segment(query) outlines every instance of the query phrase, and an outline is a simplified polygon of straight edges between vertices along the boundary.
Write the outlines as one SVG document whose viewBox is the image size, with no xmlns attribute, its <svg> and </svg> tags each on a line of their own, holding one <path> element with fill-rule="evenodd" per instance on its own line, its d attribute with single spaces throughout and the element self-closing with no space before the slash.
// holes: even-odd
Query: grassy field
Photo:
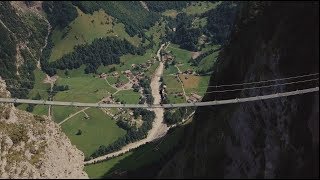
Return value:
<svg viewBox="0 0 320 180">
<path fill-rule="evenodd" d="M 58 123 L 62 121 L 70 115 L 82 109 L 82 108 L 73 107 L 69 106 L 52 106 L 52 112 L 53 120 Z"/>
<path fill-rule="evenodd" d="M 208 84 L 210 79 L 210 76 L 203 76 L 185 75 L 179 75 L 184 85 L 185 90 L 188 96 L 191 92 L 196 93 L 202 96 L 204 95 L 204 93 L 207 89 Z"/>
<path fill-rule="evenodd" d="M 87 75 L 86 75 L 84 70 L 86 66 L 84 65 L 83 64 L 80 68 L 69 70 L 57 70 L 57 75 L 62 78 L 74 77 L 78 77 L 89 76 Z M 69 75 L 65 75 L 65 72 L 68 71 Z"/>
<path fill-rule="evenodd" d="M 167 69 L 164 69 L 164 75 L 166 76 L 167 75 L 174 74 L 178 73 L 178 71 L 176 67 L 172 65 L 169 65 Z"/>
<path fill-rule="evenodd" d="M 180 82 L 177 77 L 173 76 L 164 76 L 163 80 L 167 87 L 168 98 L 170 103 L 181 103 L 185 102 L 185 100 L 184 96 L 179 96 L 175 94 L 179 93 L 183 93 L 182 87 Z M 174 89 L 171 89 L 172 88 Z"/>
<path fill-rule="evenodd" d="M 221 3 L 221 1 L 216 2 L 214 3 L 206 1 L 207 2 L 196 2 L 190 3 L 192 4 L 182 10 L 182 12 L 184 12 L 188 14 L 189 15 L 199 15 L 204 13 L 210 10 L 215 8 L 215 7 Z"/>
<path fill-rule="evenodd" d="M 158 45 L 160 45 L 160 37 L 165 35 L 165 28 L 166 24 L 162 19 L 158 22 L 146 32 L 144 33 L 148 36 L 151 37 L 152 34 L 153 38 L 154 43 L 155 41 L 156 47 L 154 48 L 158 48 Z"/>
<path fill-rule="evenodd" d="M 189 69 L 193 69 L 194 71 L 195 67 L 193 66 L 191 66 L 191 64 L 187 62 L 191 59 L 191 52 L 187 50 L 179 48 L 179 45 L 174 44 L 170 44 L 167 49 L 167 51 L 170 51 L 173 55 L 174 56 L 177 63 L 180 62 L 182 63 L 182 65 L 178 65 L 179 69 L 183 72 Z"/>
<path fill-rule="evenodd" d="M 135 92 L 132 90 L 121 90 L 123 91 L 119 91 L 116 95 L 113 96 L 117 99 L 117 98 L 121 101 L 119 102 L 123 101 L 127 103 L 128 104 L 138 104 L 140 96 L 140 93 L 139 92 Z"/>
<path fill-rule="evenodd" d="M 207 2 L 193 2 L 188 6 L 180 11 L 178 11 L 173 9 L 167 10 L 162 13 L 163 16 L 168 16 L 174 18 L 180 13 L 183 12 L 189 15 L 200 15 L 212 9 L 217 8 L 215 7 L 221 3 L 221 1 L 215 2 L 211 2 L 205 1 Z"/>
<path fill-rule="evenodd" d="M 162 15 L 167 16 L 174 18 L 176 18 L 176 17 L 178 14 L 177 10 L 169 9 L 171 10 L 167 10 L 162 13 Z"/>
<path fill-rule="evenodd" d="M 163 154 L 168 153 L 172 148 L 176 147 L 179 141 L 183 135 L 183 130 L 184 129 L 180 128 L 165 136 L 162 141 L 155 142 L 144 145 L 133 151 L 126 153 L 125 154 L 111 159 L 100 163 L 85 166 L 84 170 L 86 171 L 90 178 L 101 178 L 106 174 L 106 178 L 116 171 L 128 171 L 137 169 L 149 164 L 159 161 Z M 156 146 L 158 149 L 157 151 Z"/>
<path fill-rule="evenodd" d="M 120 137 L 125 135 L 126 131 L 118 127 L 115 122 L 108 116 L 100 110 L 95 108 L 91 108 L 85 111 L 90 119 L 85 119 L 86 115 L 84 113 L 80 113 L 67 121 L 61 126 L 63 130 L 70 139 L 73 144 L 84 153 L 86 157 L 90 156 L 101 144 L 106 146 L 110 144 Z M 82 135 L 76 135 L 79 129 L 82 131 Z"/>
<path fill-rule="evenodd" d="M 139 64 L 147 62 L 149 60 L 153 59 L 154 56 L 156 56 L 156 54 L 154 50 L 150 49 L 148 49 L 144 55 L 134 55 L 130 54 L 124 55 L 120 57 L 120 64 L 116 64 L 105 66 L 100 65 L 97 71 L 99 73 L 109 73 L 109 70 L 113 67 L 115 67 L 117 72 L 119 73 L 122 71 L 129 70 L 127 69 L 131 70 L 134 69 L 130 66 L 133 64 Z"/>
<path fill-rule="evenodd" d="M 196 17 L 192 22 L 192 27 L 195 28 L 200 28 L 200 26 L 203 27 L 205 27 L 207 23 L 207 18 L 206 17 L 204 18 L 200 18 Z"/>
<path fill-rule="evenodd" d="M 112 84 L 116 84 L 118 81 L 122 83 L 126 83 L 130 81 L 129 80 L 125 75 L 120 73 L 121 72 L 117 72 L 119 73 L 119 77 L 109 76 L 107 78 L 108 82 L 112 85 Z"/>
<path fill-rule="evenodd" d="M 48 97 L 47 89 L 50 88 L 50 84 L 44 83 L 43 82 L 46 76 L 41 70 L 37 69 L 35 71 L 34 69 L 35 81 L 33 90 L 30 91 L 28 95 L 28 98 L 32 99 L 34 97 L 39 93 L 41 97 L 41 99 L 47 99 Z M 39 115 L 47 115 L 48 113 L 48 107 L 43 105 L 36 105 L 34 108 L 33 113 Z M 18 108 L 25 111 L 28 105 L 27 104 L 23 104 L 18 106 Z"/>
<path fill-rule="evenodd" d="M 212 70 L 213 67 L 216 60 L 218 56 L 218 52 L 215 52 L 211 54 L 202 59 L 200 63 L 198 65 L 196 69 L 199 70 L 205 71 L 206 72 Z"/>
<path fill-rule="evenodd" d="M 109 86 L 104 79 L 94 78 L 89 75 L 84 75 L 81 77 L 59 78 L 57 81 L 57 85 L 68 85 L 70 90 L 57 93 L 54 97 L 54 100 L 59 101 L 66 101 L 87 102 L 91 102 L 91 103 L 100 101 L 104 97 L 105 97 L 116 91 L 113 87 Z M 60 107 L 58 106 L 53 108 L 53 116 L 56 122 L 59 122 L 69 116 L 69 114 L 73 113 L 78 109 L 73 107 Z"/>
<path fill-rule="evenodd" d="M 124 28 L 124 24 L 120 23 L 115 23 L 114 18 L 105 13 L 104 10 L 96 11 L 92 14 L 86 14 L 77 8 L 78 13 L 78 17 L 73 21 L 69 25 L 69 26 L 62 30 L 54 29 L 52 36 L 52 40 L 54 44 L 51 55 L 49 61 L 54 61 L 60 58 L 64 55 L 73 52 L 75 46 L 82 44 L 89 43 L 93 42 L 94 39 L 103 37 L 112 36 L 116 36 L 121 38 L 125 38 L 134 45 L 138 45 L 141 41 L 137 36 L 131 37 L 126 33 Z"/>
</svg>

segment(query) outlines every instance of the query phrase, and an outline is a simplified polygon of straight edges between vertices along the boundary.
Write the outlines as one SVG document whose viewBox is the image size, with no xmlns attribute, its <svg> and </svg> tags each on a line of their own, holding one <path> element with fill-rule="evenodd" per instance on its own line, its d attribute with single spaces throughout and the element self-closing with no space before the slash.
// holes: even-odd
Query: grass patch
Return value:
<svg viewBox="0 0 320 180">
<path fill-rule="evenodd" d="M 192 23 L 192 27 L 196 28 L 205 27 L 207 23 L 207 18 L 206 17 L 204 18 L 200 18 L 196 17 L 193 21 Z"/>
<path fill-rule="evenodd" d="M 164 76 L 163 81 L 164 79 L 164 82 L 167 87 L 167 98 L 168 98 L 170 103 L 181 103 L 185 102 L 185 100 L 184 96 L 178 96 L 177 93 L 183 93 L 182 87 L 180 82 L 176 76 Z M 172 88 L 174 89 L 171 89 Z"/>
<path fill-rule="evenodd" d="M 62 30 L 57 29 L 53 30 L 52 39 L 54 45 L 49 61 L 50 62 L 54 61 L 62 57 L 66 54 L 73 52 L 75 46 L 88 43 L 92 43 L 94 39 L 103 37 L 112 36 L 116 36 L 121 38 L 125 38 L 132 44 L 137 46 L 141 40 L 137 36 L 131 37 L 125 32 L 124 24 L 120 23 L 115 23 L 114 18 L 105 13 L 106 12 L 102 10 L 96 11 L 92 14 L 84 14 L 81 10 L 77 8 L 78 13 L 78 17 L 73 21 L 67 27 Z"/>
<path fill-rule="evenodd" d="M 210 76 L 203 76 L 185 75 L 179 75 L 184 85 L 185 90 L 188 96 L 191 93 L 196 93 L 202 96 L 204 95 L 208 85 L 210 78 Z M 186 76 L 187 78 L 187 79 L 185 78 Z"/>
<path fill-rule="evenodd" d="M 75 77 L 89 76 L 87 74 L 86 75 L 84 70 L 86 66 L 85 65 L 81 65 L 79 68 L 70 70 L 57 70 L 57 75 L 62 78 Z M 68 71 L 68 75 L 65 74 L 66 71 Z"/>
<path fill-rule="evenodd" d="M 121 72 L 117 72 L 120 74 L 119 77 L 109 76 L 107 78 L 108 82 L 112 85 L 117 83 L 118 82 L 124 83 L 124 84 L 128 82 L 129 82 L 129 80 L 125 75 L 120 73 Z"/>
<path fill-rule="evenodd" d="M 107 146 L 113 142 L 120 137 L 125 135 L 126 131 L 118 127 L 115 122 L 108 116 L 99 109 L 93 108 L 84 111 L 89 115 L 89 119 L 85 119 L 85 113 L 80 113 L 67 121 L 61 126 L 63 130 L 70 139 L 72 143 L 77 146 L 77 148 L 84 152 L 85 156 L 88 157 L 101 145 Z M 76 135 L 79 129 L 82 131 L 81 135 Z"/>
<path fill-rule="evenodd" d="M 119 99 L 120 102 L 124 101 L 127 104 L 138 104 L 140 96 L 141 96 L 139 92 L 135 92 L 132 90 L 123 90 L 121 91 L 120 91 L 116 94 L 114 95 L 115 99 Z"/>
<path fill-rule="evenodd" d="M 83 102 L 87 102 L 92 103 L 100 101 L 102 98 L 107 96 L 116 91 L 113 87 L 109 86 L 104 79 L 94 78 L 89 75 L 84 75 L 83 77 L 61 78 L 58 79 L 57 82 L 58 85 L 68 85 L 70 90 L 57 93 L 54 97 L 54 100 L 59 101 Z M 56 122 L 60 122 L 67 117 L 72 113 L 76 112 L 77 108 L 73 107 L 62 107 L 57 106 L 53 108 L 53 116 Z"/>
<path fill-rule="evenodd" d="M 155 42 L 156 46 L 154 48 L 156 54 L 156 52 L 159 44 L 160 47 L 160 37 L 165 35 L 165 28 L 166 24 L 162 19 L 156 23 L 155 24 L 154 26 L 150 28 L 147 32 L 145 32 L 146 35 L 150 37 L 153 36 L 153 41 Z"/>
<path fill-rule="evenodd" d="M 54 121 L 58 123 L 62 121 L 70 115 L 82 109 L 80 108 L 68 106 L 52 106 L 52 114 Z"/>
<path fill-rule="evenodd" d="M 172 65 L 169 65 L 167 69 L 164 69 L 164 75 L 166 76 L 167 75 L 174 74 L 178 73 L 178 71 L 176 67 Z"/>
<path fill-rule="evenodd" d="M 86 171 L 90 178 L 102 178 L 103 176 L 108 177 L 116 171 L 128 171 L 135 170 L 142 167 L 152 163 L 160 161 L 162 154 L 166 154 L 171 150 L 178 145 L 179 140 L 183 137 L 183 128 L 179 128 L 174 131 L 163 138 L 163 140 L 146 144 L 132 151 L 106 161 L 99 163 L 85 166 L 84 170 Z"/>
<path fill-rule="evenodd" d="M 170 9 L 172 10 L 167 10 L 162 13 L 162 15 L 172 17 L 172 18 L 176 18 L 176 17 L 178 13 L 176 10 Z"/>
<path fill-rule="evenodd" d="M 167 51 L 170 51 L 173 55 L 175 57 L 175 61 L 178 63 L 182 63 L 182 65 L 177 65 L 180 70 L 181 71 L 183 72 L 189 69 L 193 69 L 194 71 L 195 67 L 194 66 L 190 66 L 192 65 L 188 62 L 191 58 L 191 52 L 187 50 L 179 48 L 179 45 L 174 44 L 170 44 L 167 49 Z"/>
<path fill-rule="evenodd" d="M 218 56 L 218 53 L 220 52 L 215 52 L 211 54 L 202 59 L 200 63 L 198 65 L 196 69 L 200 71 L 206 72 L 211 71 L 212 71 L 214 64 Z"/>
<path fill-rule="evenodd" d="M 43 81 L 46 77 L 45 73 L 38 69 L 37 68 L 34 72 L 35 77 L 34 88 L 29 92 L 28 97 L 30 99 L 31 99 L 37 95 L 39 93 L 41 97 L 41 99 L 46 100 L 48 97 L 47 89 L 50 88 L 50 84 L 44 83 L 43 82 Z M 38 105 L 37 104 L 34 108 L 33 113 L 39 115 L 47 115 L 48 113 L 48 106 Z M 18 109 L 23 110 L 27 110 L 25 109 L 29 106 L 26 104 L 22 104 L 18 106 Z"/>
<path fill-rule="evenodd" d="M 206 2 L 201 1 L 199 2 L 192 2 L 191 5 L 183 9 L 182 12 L 184 12 L 188 14 L 189 15 L 199 15 L 204 13 L 212 9 L 217 8 L 215 7 L 221 3 L 221 1 L 216 2 L 214 3 L 206 1 Z"/>
</svg>

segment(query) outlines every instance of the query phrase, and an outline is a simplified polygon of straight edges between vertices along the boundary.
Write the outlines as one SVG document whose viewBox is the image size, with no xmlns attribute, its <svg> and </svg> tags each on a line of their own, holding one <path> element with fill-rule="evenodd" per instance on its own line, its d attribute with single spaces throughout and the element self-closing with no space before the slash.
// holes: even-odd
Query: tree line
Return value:
<svg viewBox="0 0 320 180">
<path fill-rule="evenodd" d="M 43 52 L 43 56 L 42 61 L 43 69 L 47 74 L 51 76 L 56 74 L 56 69 L 62 69 L 60 70 L 70 69 L 74 69 L 79 68 L 82 64 L 86 64 L 85 73 L 95 73 L 100 65 L 120 64 L 120 56 L 128 53 L 135 54 L 142 53 L 144 51 L 134 46 L 125 39 L 121 40 L 114 37 L 105 37 L 107 38 L 96 39 L 90 44 L 81 45 L 76 47 L 74 51 L 51 63 L 48 62 L 48 58 L 50 55 L 52 46 L 52 42 L 48 43 L 48 48 Z"/>
<path fill-rule="evenodd" d="M 188 1 L 145 1 L 149 10 L 157 12 L 163 12 L 170 9 L 179 10 L 181 10 L 182 9 L 188 5 Z"/>
<path fill-rule="evenodd" d="M 131 37 L 141 32 L 145 29 L 147 29 L 154 25 L 155 22 L 160 19 L 160 14 L 150 11 L 148 11 L 142 7 L 139 1 L 73 1 L 72 3 L 77 6 L 85 13 L 91 13 L 91 14 L 95 11 L 102 9 L 108 14 L 117 19 L 125 25 L 125 30 Z"/>
<path fill-rule="evenodd" d="M 68 26 L 78 15 L 76 8 L 73 6 L 71 1 L 44 1 L 42 4 L 43 9 L 45 12 L 47 16 L 47 18 L 53 28 L 57 27 L 61 29 L 62 29 Z"/>
</svg>

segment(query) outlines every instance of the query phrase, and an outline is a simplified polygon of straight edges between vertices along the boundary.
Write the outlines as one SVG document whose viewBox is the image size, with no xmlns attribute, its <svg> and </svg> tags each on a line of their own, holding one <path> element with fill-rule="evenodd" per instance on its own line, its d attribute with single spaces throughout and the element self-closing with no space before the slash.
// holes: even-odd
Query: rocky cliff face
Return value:
<svg viewBox="0 0 320 180">
<path fill-rule="evenodd" d="M 37 116 L 17 109 L 12 105 L 0 103 L 0 178 L 88 178 L 87 174 L 83 171 L 84 164 L 83 166 L 84 154 L 73 146 L 68 138 L 63 134 L 58 126 L 52 121 L 45 117 Z M 0 97 L 10 97 L 10 93 L 6 90 L 6 86 L 3 80 L 0 79 Z"/>
<path fill-rule="evenodd" d="M 192 125 L 186 130 L 184 147 L 176 154 L 172 160 L 165 165 L 159 174 L 160 177 L 207 177 L 244 178 L 309 177 L 319 177 L 319 160 L 319 93 L 261 101 L 211 107 L 202 107 L 197 109 Z M 293 2 L 289 3 L 279 2 L 250 2 L 243 4 L 229 43 L 220 54 L 212 77 L 210 81 L 210 86 L 243 82 L 248 82 L 287 77 L 319 72 L 319 2 L 307 2 L 303 3 Z M 311 87 L 318 85 L 318 80 L 300 85 L 291 85 L 268 88 L 226 93 L 211 93 L 204 96 L 203 101 L 260 95 Z M 216 89 L 209 88 L 208 92 Z"/>
</svg>

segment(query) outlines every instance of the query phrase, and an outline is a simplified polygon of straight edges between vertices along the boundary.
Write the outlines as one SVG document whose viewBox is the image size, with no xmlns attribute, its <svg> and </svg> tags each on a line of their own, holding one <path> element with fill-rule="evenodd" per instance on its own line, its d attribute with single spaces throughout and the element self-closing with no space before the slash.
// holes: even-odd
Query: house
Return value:
<svg viewBox="0 0 320 180">
<path fill-rule="evenodd" d="M 117 89 L 118 88 L 124 85 L 122 82 L 120 82 L 116 84 Z"/>
<path fill-rule="evenodd" d="M 145 68 L 149 67 L 146 65 L 148 64 L 142 63 L 144 64 L 140 64 L 140 67 Z"/>
<path fill-rule="evenodd" d="M 114 76 L 118 76 L 119 75 L 118 72 L 114 72 L 113 75 Z"/>
<path fill-rule="evenodd" d="M 189 69 L 184 72 L 187 74 L 192 74 L 193 72 L 193 70 L 191 69 Z"/>
<path fill-rule="evenodd" d="M 202 96 L 199 95 L 194 93 L 191 93 L 191 96 L 195 98 L 197 100 L 201 100 Z"/>
<path fill-rule="evenodd" d="M 170 55 L 167 55 L 167 60 L 171 61 L 171 60 L 175 59 Z"/>
<path fill-rule="evenodd" d="M 152 65 L 154 63 L 150 61 L 152 60 L 149 60 L 145 63 L 148 65 Z"/>
<path fill-rule="evenodd" d="M 129 70 L 124 71 L 124 75 L 125 74 L 128 76 L 132 74 L 133 73 Z"/>
<path fill-rule="evenodd" d="M 183 94 L 184 93 L 180 92 L 176 95 L 181 96 L 183 96 Z"/>
<path fill-rule="evenodd" d="M 106 78 L 107 76 L 107 74 L 103 73 L 98 76 L 101 78 Z"/>
<path fill-rule="evenodd" d="M 136 64 L 131 64 L 131 67 L 134 68 L 136 67 Z"/>
</svg>

